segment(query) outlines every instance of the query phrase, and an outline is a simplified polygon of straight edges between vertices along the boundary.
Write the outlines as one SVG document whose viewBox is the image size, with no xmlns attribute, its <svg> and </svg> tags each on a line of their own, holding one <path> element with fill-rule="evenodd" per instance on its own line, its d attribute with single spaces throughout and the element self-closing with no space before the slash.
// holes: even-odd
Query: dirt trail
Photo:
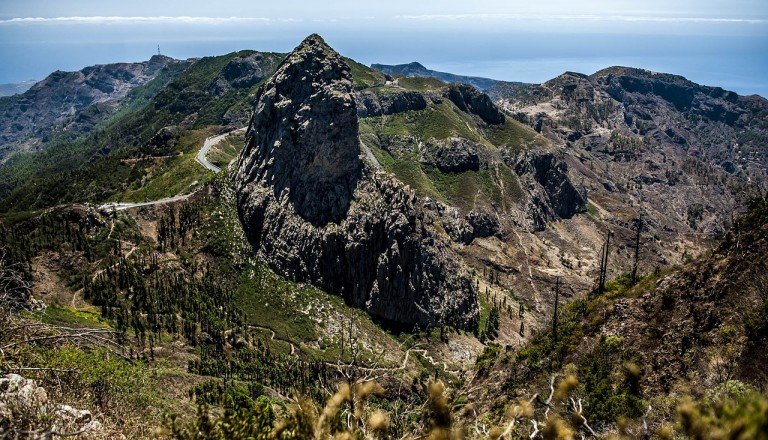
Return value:
<svg viewBox="0 0 768 440">
<path fill-rule="evenodd" d="M 249 325 L 248 327 L 249 329 L 264 330 L 268 331 L 271 333 L 270 337 L 270 341 L 278 341 L 286 343 L 289 345 L 291 350 L 290 355 L 295 356 L 297 350 L 294 343 L 288 340 L 281 338 L 277 338 L 274 330 L 270 328 L 256 325 Z"/>
</svg>

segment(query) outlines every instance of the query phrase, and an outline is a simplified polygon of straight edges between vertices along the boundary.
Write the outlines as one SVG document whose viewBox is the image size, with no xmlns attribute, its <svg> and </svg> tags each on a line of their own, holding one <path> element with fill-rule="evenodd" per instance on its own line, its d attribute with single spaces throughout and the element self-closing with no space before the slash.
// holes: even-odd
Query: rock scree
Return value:
<svg viewBox="0 0 768 440">
<path fill-rule="evenodd" d="M 341 295 L 349 305 L 363 309 L 383 322 L 398 326 L 432 326 L 445 324 L 467 329 L 477 328 L 479 316 L 476 293 L 465 269 L 450 246 L 449 239 L 436 230 L 434 214 L 424 209 L 413 191 L 382 171 L 376 170 L 363 161 L 358 135 L 357 105 L 353 93 L 351 71 L 346 62 L 317 35 L 310 35 L 288 56 L 258 92 L 244 148 L 237 160 L 233 175 L 238 201 L 238 211 L 249 241 L 274 271 L 292 280 L 310 283 L 326 291 Z"/>
</svg>

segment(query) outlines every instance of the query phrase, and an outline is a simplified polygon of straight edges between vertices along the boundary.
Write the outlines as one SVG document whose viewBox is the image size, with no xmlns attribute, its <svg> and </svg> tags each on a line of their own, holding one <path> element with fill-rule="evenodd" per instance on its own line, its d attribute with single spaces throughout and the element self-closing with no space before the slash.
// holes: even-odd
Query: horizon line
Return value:
<svg viewBox="0 0 768 440">
<path fill-rule="evenodd" d="M 626 15 L 576 14 L 499 14 L 445 14 L 399 15 L 388 17 L 395 20 L 418 21 L 494 20 L 507 21 L 537 20 L 542 21 L 576 21 L 674 23 L 733 24 L 768 25 L 768 19 L 754 18 L 706 17 L 686 16 Z M 0 20 L 0 25 L 49 24 L 156 24 L 169 23 L 192 24 L 218 24 L 244 22 L 283 23 L 354 20 L 376 20 L 383 17 L 370 17 L 314 19 L 285 17 L 277 18 L 273 17 L 203 16 L 163 16 L 70 16 L 48 17 L 17 17 Z"/>
</svg>

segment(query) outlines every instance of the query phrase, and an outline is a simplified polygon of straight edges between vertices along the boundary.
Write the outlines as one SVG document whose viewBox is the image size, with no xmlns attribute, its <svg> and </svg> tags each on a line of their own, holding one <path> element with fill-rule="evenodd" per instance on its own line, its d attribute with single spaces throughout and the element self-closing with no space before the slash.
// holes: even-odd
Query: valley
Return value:
<svg viewBox="0 0 768 440">
<path fill-rule="evenodd" d="M 682 77 L 616 66 L 588 75 L 568 72 L 542 84 L 512 83 L 432 71 L 419 64 L 365 66 L 339 54 L 318 35 L 310 35 L 289 54 L 246 51 L 183 61 L 157 56 L 144 63 L 103 65 L 72 73 L 56 72 L 20 95 L 0 98 L 0 236 L 3 308 L 0 317 L 0 372 L 20 374 L 47 388 L 47 399 L 91 411 L 99 426 L 72 419 L 67 426 L 103 438 L 722 438 L 765 438 L 768 379 L 763 372 L 768 316 L 765 273 L 768 165 L 768 100 L 695 84 Z M 53 432 L 46 412 L 33 405 L 25 413 L 0 398 L 0 435 L 20 435 L 17 419 Z"/>
</svg>

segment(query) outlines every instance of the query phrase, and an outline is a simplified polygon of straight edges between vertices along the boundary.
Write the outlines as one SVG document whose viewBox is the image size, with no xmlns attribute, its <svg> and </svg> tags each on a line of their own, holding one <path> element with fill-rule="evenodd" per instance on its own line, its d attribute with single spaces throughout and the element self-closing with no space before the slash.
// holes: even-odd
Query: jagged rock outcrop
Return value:
<svg viewBox="0 0 768 440">
<path fill-rule="evenodd" d="M 387 115 L 414 110 L 422 110 L 426 108 L 428 104 L 427 98 L 421 93 L 405 90 L 392 93 L 378 93 L 368 90 L 366 91 L 358 92 L 355 97 L 357 104 L 357 113 L 359 117 L 366 117 Z"/>
<path fill-rule="evenodd" d="M 415 194 L 387 174 L 373 169 L 362 161 L 358 135 L 357 107 L 353 95 L 350 69 L 343 59 L 317 36 L 309 37 L 290 54 L 267 83 L 259 90 L 244 149 L 238 159 L 233 176 L 238 196 L 238 210 L 249 240 L 275 271 L 293 280 L 308 282 L 330 292 L 342 295 L 348 303 L 390 323 L 425 326 L 447 323 L 464 328 L 476 328 L 478 317 L 476 295 L 464 269 L 460 267 L 447 239 L 436 232 L 434 217 L 420 205 Z"/>
<path fill-rule="evenodd" d="M 0 438 L 28 438 L 29 432 L 35 432 L 35 438 L 50 438 L 62 436 L 76 436 L 81 439 L 109 438 L 126 438 L 121 435 L 107 432 L 99 421 L 95 420 L 90 411 L 76 409 L 68 405 L 57 405 L 50 402 L 47 391 L 43 387 L 39 387 L 34 380 L 27 379 L 16 374 L 9 374 L 0 378 Z"/>
<path fill-rule="evenodd" d="M 156 132 L 150 140 L 149 144 L 157 154 L 163 154 L 172 151 L 178 141 L 180 129 L 176 126 L 168 126 L 162 128 Z"/>
<path fill-rule="evenodd" d="M 483 210 L 473 210 L 464 214 L 457 208 L 427 197 L 424 202 L 424 207 L 435 214 L 439 221 L 442 228 L 445 232 L 453 241 L 467 245 L 471 243 L 474 239 L 478 237 L 501 236 L 501 226 L 498 216 L 494 213 Z"/>
<path fill-rule="evenodd" d="M 502 124 L 505 120 L 505 116 L 486 94 L 471 86 L 466 84 L 453 84 L 445 91 L 445 96 L 455 104 L 460 110 L 474 114 L 478 116 L 485 122 L 489 124 Z"/>
<path fill-rule="evenodd" d="M 276 57 L 258 52 L 236 57 L 230 60 L 212 84 L 208 92 L 217 97 L 232 88 L 239 89 L 249 88 L 255 85 L 260 81 L 272 74 L 277 66 L 278 60 Z"/>
<path fill-rule="evenodd" d="M 466 217 L 468 222 L 472 226 L 474 237 L 488 237 L 494 235 L 499 235 L 501 232 L 501 226 L 498 217 L 492 213 L 484 211 L 475 211 L 473 210 L 468 213 Z"/>
<path fill-rule="evenodd" d="M 450 172 L 457 173 L 471 170 L 476 171 L 480 169 L 480 159 L 477 151 L 482 151 L 483 147 L 468 139 L 457 137 L 452 137 L 444 141 L 438 141 L 434 139 L 429 139 L 421 148 L 419 160 L 422 164 L 436 167 L 443 172 Z"/>
<path fill-rule="evenodd" d="M 539 153 L 528 150 L 520 153 L 516 156 L 505 156 L 505 162 L 513 168 L 523 184 L 528 184 L 528 218 L 533 219 L 536 229 L 543 230 L 547 222 L 560 218 L 565 219 L 570 218 L 577 213 L 586 212 L 586 195 L 578 191 L 569 178 L 567 164 L 556 153 L 546 152 Z"/>
</svg>

